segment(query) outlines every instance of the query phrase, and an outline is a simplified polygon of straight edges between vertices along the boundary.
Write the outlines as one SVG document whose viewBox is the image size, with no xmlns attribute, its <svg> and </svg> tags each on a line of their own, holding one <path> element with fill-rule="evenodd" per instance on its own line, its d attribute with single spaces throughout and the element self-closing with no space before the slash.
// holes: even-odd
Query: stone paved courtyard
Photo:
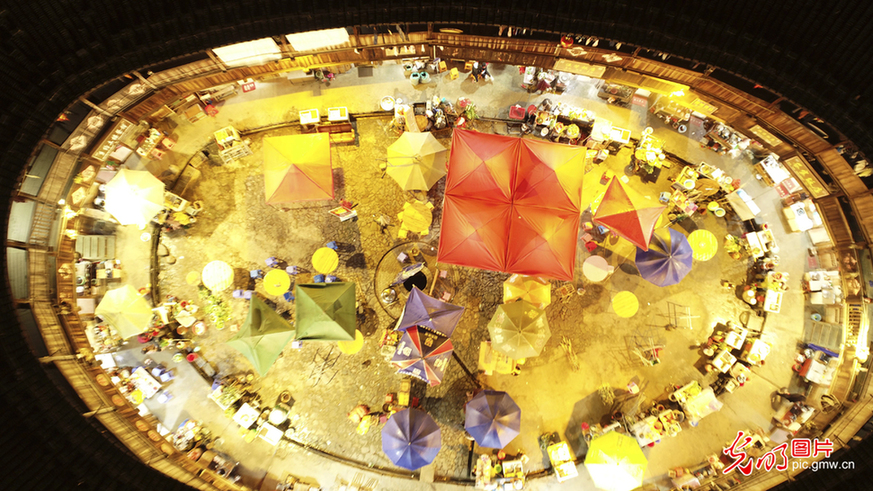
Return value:
<svg viewBox="0 0 873 491">
<path fill-rule="evenodd" d="M 342 281 L 355 281 L 364 301 L 364 313 L 358 317 L 358 329 L 370 333 L 360 353 L 340 356 L 335 365 L 321 373 L 316 358 L 329 352 L 336 343 L 306 342 L 299 350 L 288 346 L 266 376 L 256 378 L 262 400 L 271 405 L 282 391 L 289 390 L 293 396 L 292 419 L 296 440 L 347 460 L 399 472 L 381 451 L 380 426 L 360 436 L 345 414 L 360 402 L 379 409 L 385 394 L 398 390 L 402 379 L 379 353 L 379 337 L 394 321 L 379 304 L 373 284 L 375 268 L 387 250 L 402 242 L 397 237 L 396 216 L 406 201 L 425 198 L 435 205 L 431 234 L 408 238 L 438 244 L 444 179 L 428 192 L 405 192 L 378 168 L 396 135 L 389 129 L 387 116 L 366 116 L 357 120 L 359 144 L 334 145 L 331 149 L 336 193 L 334 201 L 298 203 L 281 208 L 264 204 L 263 137 L 300 133 L 298 124 L 247 134 L 255 154 L 225 166 L 201 165 L 202 176 L 189 197 L 204 202 L 195 227 L 162 236 L 159 291 L 198 303 L 196 288 L 185 281 L 186 275 L 219 258 L 235 268 L 235 288 L 252 288 L 272 301 L 259 282 L 249 281 L 249 269 L 266 269 L 264 260 L 272 256 L 310 271 L 312 253 L 331 239 L 340 243 L 340 264 L 336 274 Z M 737 296 L 719 287 L 722 280 L 743 284 L 748 263 L 731 259 L 722 249 L 710 262 L 695 261 L 692 273 L 679 284 L 661 289 L 641 279 L 633 264 L 633 247 L 625 241 L 606 241 L 599 250 L 617 270 L 604 282 L 590 285 L 578 272 L 588 252 L 580 246 L 571 296 L 562 297 L 556 292 L 565 282 L 552 281 L 553 302 L 546 310 L 552 335 L 541 356 L 527 360 L 520 376 L 478 374 L 482 386 L 509 392 L 522 409 L 522 434 L 506 447 L 508 452 L 524 451 L 530 458 L 529 473 L 548 468 L 548 460 L 538 447 L 539 435 L 557 430 L 581 457 L 586 449 L 580 442 L 579 423 L 597 423 L 609 412 L 596 393 L 604 382 L 620 391 L 633 379 L 643 388 L 641 397 L 629 399 L 625 413 L 665 397 L 667 385 L 709 380 L 694 366 L 702 357 L 694 347 L 709 336 L 716 320 L 735 320 L 748 308 Z M 765 338 L 774 345 L 769 360 L 738 393 L 724 395 L 725 409 L 645 452 L 649 460 L 647 480 L 661 480 L 671 466 L 692 466 L 733 438 L 737 430 L 769 425 L 772 391 L 788 384 L 794 347 L 804 322 L 803 296 L 794 288 L 785 298 L 782 313 L 767 320 Z M 723 157 L 700 149 L 695 142 L 663 126 L 643 108 L 615 108 L 592 96 L 590 82 L 582 81 L 564 96 L 548 96 L 592 108 L 638 135 L 643 126 L 652 125 L 671 151 L 695 164 L 703 158 L 742 179 L 763 210 L 760 218 L 772 224 L 784 258 L 803 254 L 806 236 L 785 234 L 774 191 L 756 182 L 748 159 Z M 239 460 L 254 483 L 266 472 L 275 477 L 282 468 L 302 472 L 287 455 L 260 441 L 245 444 L 235 425 L 207 398 L 209 386 L 204 382 L 178 398 L 164 425 L 173 427 L 188 417 L 202 420 L 224 439 L 225 450 Z M 437 478 L 468 479 L 469 442 L 464 438 L 462 410 L 466 392 L 475 387 L 462 368 L 452 361 L 440 386 L 428 388 L 420 406 L 436 419 L 442 430 L 442 448 L 433 466 Z M 509 275 L 453 266 L 456 289 L 452 302 L 467 309 L 452 338 L 457 356 L 475 373 L 480 343 L 488 339 L 487 323 L 502 300 L 502 283 Z M 223 375 L 253 372 L 250 363 L 235 350 L 224 345 L 248 311 L 248 301 L 231 298 L 230 289 L 221 295 L 232 308 L 232 319 L 225 330 L 210 329 L 197 340 L 201 355 Z M 518 91 L 515 67 L 494 70 L 496 83 L 478 88 L 461 81 L 461 88 L 482 107 L 479 115 L 505 117 L 506 107 L 517 101 L 537 102 L 543 97 Z M 388 66 L 385 74 L 373 90 L 366 80 L 344 82 L 341 74 L 332 88 L 310 87 L 313 99 L 360 86 L 362 101 L 393 88 L 395 94 L 422 101 L 433 89 L 413 89 Z M 240 130 L 262 126 L 265 118 L 281 118 L 270 96 L 260 95 L 245 112 L 238 100 L 222 109 L 229 118 L 209 124 L 238 124 Z M 667 346 L 660 365 L 644 368 L 629 351 L 639 337 L 659 338 Z M 738 222 L 709 216 L 684 220 L 677 228 L 687 234 L 700 227 L 711 231 L 719 238 L 739 230 Z M 611 309 L 611 298 L 620 291 L 633 291 L 640 300 L 640 311 L 630 319 L 620 319 Z M 695 317 L 692 329 L 666 331 L 668 302 L 688 306 Z M 676 165 L 652 185 L 632 176 L 628 185 L 654 198 L 669 187 L 668 177 L 679 173 Z M 344 198 L 357 205 L 358 220 L 342 222 L 326 212 Z M 598 173 L 607 168 L 621 175 L 629 157 L 627 149 L 594 169 Z M 560 344 L 563 337 L 570 339 L 580 360 L 581 369 L 573 372 Z M 784 270 L 799 279 L 806 264 L 786 260 Z M 185 150 L 192 154 L 208 132 L 199 127 Z M 251 121 L 233 117 L 262 109 L 272 115 Z M 392 216 L 394 224 L 383 235 L 374 217 Z M 500 123 L 478 122 L 474 127 L 485 132 L 501 131 Z M 293 304 L 277 300 L 278 310 L 293 313 Z M 187 122 L 178 128 L 181 135 L 193 130 Z M 303 272 L 296 281 L 306 282 L 312 275 Z M 299 88 L 287 97 L 306 97 Z M 306 107 L 293 104 L 287 112 Z M 440 139 L 448 148 L 450 138 Z"/>
</svg>

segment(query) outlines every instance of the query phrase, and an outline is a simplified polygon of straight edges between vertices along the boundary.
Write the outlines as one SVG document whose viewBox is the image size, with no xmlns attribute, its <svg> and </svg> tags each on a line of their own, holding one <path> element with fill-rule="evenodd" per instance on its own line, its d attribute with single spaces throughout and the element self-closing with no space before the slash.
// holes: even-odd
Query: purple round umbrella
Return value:
<svg viewBox="0 0 873 491">
<path fill-rule="evenodd" d="M 450 337 L 463 313 L 465 308 L 437 300 L 423 293 L 416 287 L 411 291 L 401 316 L 395 329 L 402 331 L 417 325 L 421 325 Z"/>
<path fill-rule="evenodd" d="M 411 470 L 415 470 L 431 463 L 435 458 L 441 448 L 441 430 L 435 421 L 427 414 L 422 411 L 414 409 L 407 409 L 398 412 L 391 416 L 381 431 L 383 451 L 395 465 Z"/>
<path fill-rule="evenodd" d="M 467 403 L 466 408 L 465 429 L 481 447 L 496 448 L 503 448 L 520 433 L 520 408 L 506 392 L 487 390 L 483 390 Z"/>
<path fill-rule="evenodd" d="M 690 271 L 692 266 L 693 252 L 685 236 L 681 233 L 672 229 L 667 229 L 668 233 L 662 230 L 655 233 L 651 240 L 647 251 L 638 248 L 636 252 L 636 265 L 642 277 L 648 281 L 658 286 L 666 286 L 673 285 L 681 281 Z"/>
</svg>

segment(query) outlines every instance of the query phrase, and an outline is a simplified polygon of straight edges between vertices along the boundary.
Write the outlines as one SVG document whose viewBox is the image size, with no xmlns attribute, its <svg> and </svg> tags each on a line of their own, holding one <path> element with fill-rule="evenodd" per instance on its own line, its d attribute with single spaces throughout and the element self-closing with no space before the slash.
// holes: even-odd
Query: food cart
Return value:
<svg viewBox="0 0 873 491">
<path fill-rule="evenodd" d="M 559 483 L 578 476 L 578 473 L 574 459 L 567 442 L 561 441 L 547 447 L 547 452 L 552 466 L 556 474 Z"/>
</svg>

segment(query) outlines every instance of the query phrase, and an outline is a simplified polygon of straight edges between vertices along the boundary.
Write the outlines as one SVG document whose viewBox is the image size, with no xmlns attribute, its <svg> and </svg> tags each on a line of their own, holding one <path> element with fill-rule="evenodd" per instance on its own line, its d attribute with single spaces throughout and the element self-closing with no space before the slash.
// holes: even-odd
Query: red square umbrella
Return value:
<svg viewBox="0 0 873 491">
<path fill-rule="evenodd" d="M 606 191 L 593 217 L 594 222 L 604 226 L 626 239 L 642 250 L 646 251 L 657 221 L 663 211 L 666 207 L 623 186 L 620 180 L 613 178 Z"/>
<path fill-rule="evenodd" d="M 448 174 L 438 261 L 470 267 L 571 280 L 573 275 L 585 148 L 478 133 L 464 130 L 455 130 Z"/>
</svg>

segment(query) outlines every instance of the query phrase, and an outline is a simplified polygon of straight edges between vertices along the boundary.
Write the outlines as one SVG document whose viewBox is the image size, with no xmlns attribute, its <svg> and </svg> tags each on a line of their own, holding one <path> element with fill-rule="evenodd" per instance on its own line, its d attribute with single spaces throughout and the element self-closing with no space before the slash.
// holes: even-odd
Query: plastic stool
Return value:
<svg viewBox="0 0 873 491">
<path fill-rule="evenodd" d="M 670 197 L 670 193 L 668 192 L 661 192 L 659 196 L 659 202 L 663 204 L 667 204 L 669 201 Z"/>
<path fill-rule="evenodd" d="M 450 80 L 457 80 L 459 77 L 459 72 L 457 68 L 452 68 L 449 72 L 449 76 Z"/>
<path fill-rule="evenodd" d="M 289 291 L 284 294 L 283 297 L 286 302 L 292 302 L 295 300 L 295 296 Z"/>
<path fill-rule="evenodd" d="M 473 61 L 469 61 L 465 63 L 464 69 L 465 73 L 467 71 L 471 71 L 473 67 Z"/>
<path fill-rule="evenodd" d="M 325 276 L 322 274 L 318 274 L 313 277 L 313 283 L 324 283 L 325 281 Z"/>
<path fill-rule="evenodd" d="M 439 72 L 441 73 L 447 71 L 447 66 L 445 61 L 440 61 L 438 66 L 439 68 Z"/>
<path fill-rule="evenodd" d="M 297 275 L 298 273 L 298 268 L 295 264 L 294 266 L 290 266 L 286 267 L 286 273 L 288 273 L 290 275 Z"/>
<path fill-rule="evenodd" d="M 234 290 L 232 293 L 232 297 L 234 298 L 241 299 L 244 297 L 244 293 L 243 290 L 239 289 L 240 290 Z"/>
<path fill-rule="evenodd" d="M 250 277 L 255 279 L 259 278 L 263 278 L 263 271 L 259 269 L 255 269 L 257 270 L 251 270 L 250 273 Z"/>
</svg>

